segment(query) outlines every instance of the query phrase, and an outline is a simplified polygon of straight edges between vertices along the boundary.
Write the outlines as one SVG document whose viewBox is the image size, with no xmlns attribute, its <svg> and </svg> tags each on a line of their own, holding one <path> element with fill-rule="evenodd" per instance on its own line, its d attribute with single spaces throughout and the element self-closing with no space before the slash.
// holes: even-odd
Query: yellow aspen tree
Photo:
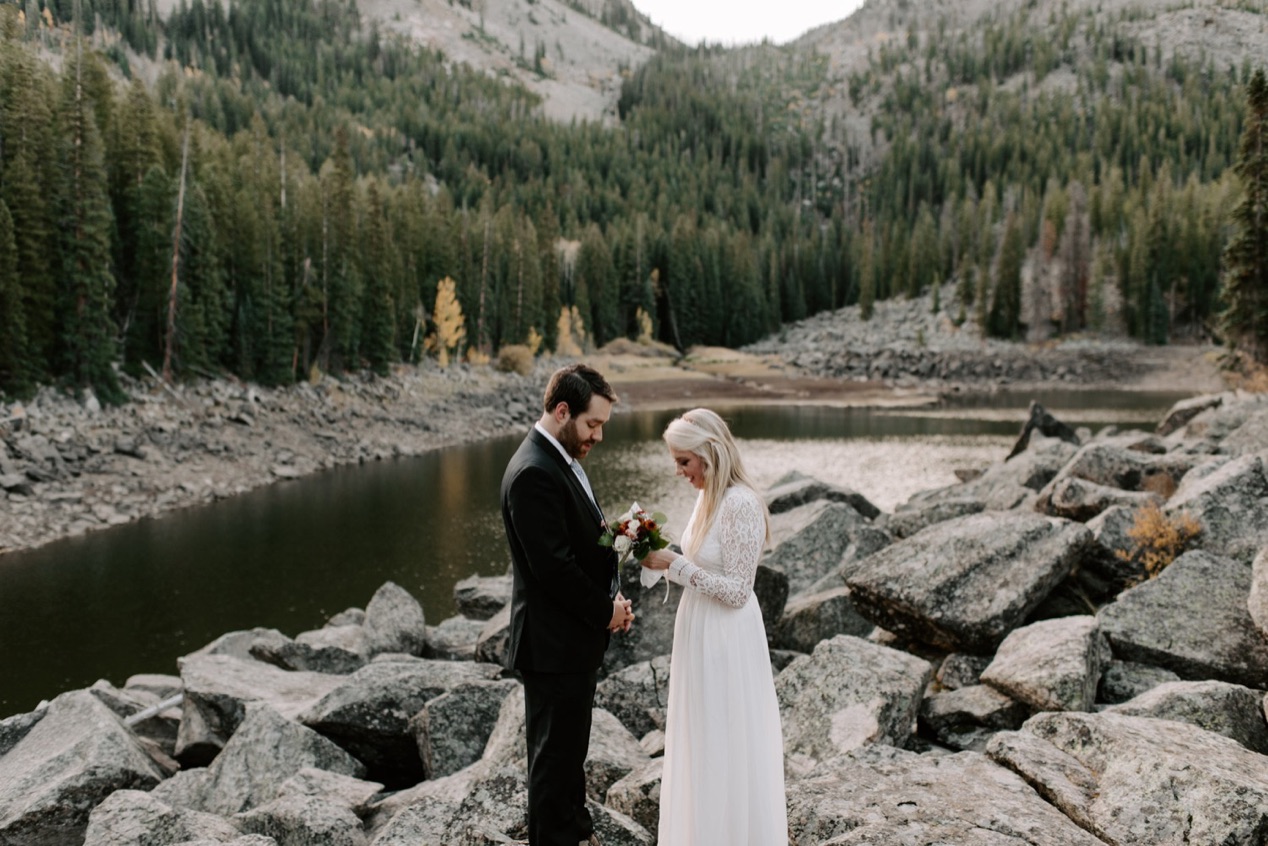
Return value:
<svg viewBox="0 0 1268 846">
<path fill-rule="evenodd" d="M 576 314 L 576 321 L 580 323 L 580 318 L 575 308 L 570 309 L 566 304 L 561 309 L 557 324 L 558 332 L 555 352 L 559 356 L 580 356 L 582 352 L 580 345 L 573 334 L 574 316 Z"/>
<path fill-rule="evenodd" d="M 640 307 L 636 311 L 636 319 L 639 329 L 637 340 L 641 344 L 650 344 L 652 341 L 652 334 L 653 324 L 650 315 Z"/>
<path fill-rule="evenodd" d="M 460 304 L 457 299 L 455 282 L 449 277 L 444 277 L 438 284 L 433 317 L 436 328 L 436 344 L 438 360 L 441 367 L 447 367 L 451 351 L 457 354 L 465 341 L 466 334 L 465 323 Z"/>
<path fill-rule="evenodd" d="M 530 350 L 533 356 L 537 355 L 542 346 L 544 338 L 538 332 L 535 327 L 530 327 L 527 339 L 525 343 Z"/>
</svg>

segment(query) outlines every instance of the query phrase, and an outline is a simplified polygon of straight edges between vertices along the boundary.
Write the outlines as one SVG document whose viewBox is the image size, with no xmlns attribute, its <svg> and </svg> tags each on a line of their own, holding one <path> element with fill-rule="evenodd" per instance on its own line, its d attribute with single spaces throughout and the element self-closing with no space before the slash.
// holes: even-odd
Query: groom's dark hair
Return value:
<svg viewBox="0 0 1268 846">
<path fill-rule="evenodd" d="M 609 384 L 598 371 L 584 364 L 574 364 L 559 369 L 553 373 L 547 385 L 544 396 L 544 410 L 551 414 L 560 403 L 566 403 L 570 414 L 574 416 L 585 412 L 588 408 L 592 398 L 596 394 L 615 404 L 619 399 Z"/>
</svg>

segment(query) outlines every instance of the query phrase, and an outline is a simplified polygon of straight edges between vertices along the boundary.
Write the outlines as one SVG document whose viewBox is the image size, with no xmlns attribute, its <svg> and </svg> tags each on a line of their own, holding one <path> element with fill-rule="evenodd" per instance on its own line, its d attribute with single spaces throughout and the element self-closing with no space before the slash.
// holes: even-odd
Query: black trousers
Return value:
<svg viewBox="0 0 1268 846">
<path fill-rule="evenodd" d="M 597 671 L 581 673 L 542 673 L 521 671 L 525 691 L 528 768 L 528 838 L 531 846 L 574 846 L 587 839 L 594 831 L 593 821 L 586 807 L 584 764 L 588 748 L 597 678 Z"/>
</svg>

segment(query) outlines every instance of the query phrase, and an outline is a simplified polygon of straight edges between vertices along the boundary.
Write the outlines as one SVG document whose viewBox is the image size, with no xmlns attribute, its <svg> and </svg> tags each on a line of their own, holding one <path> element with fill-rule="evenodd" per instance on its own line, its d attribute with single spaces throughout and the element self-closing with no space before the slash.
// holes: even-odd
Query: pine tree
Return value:
<svg viewBox="0 0 1268 846">
<path fill-rule="evenodd" d="M 1025 250 L 1021 226 L 1015 213 L 1010 213 L 1006 221 L 999 255 L 996 262 L 995 286 L 988 319 L 988 331 L 994 337 L 1014 339 L 1018 336 L 1020 320 L 1021 296 L 1021 268 Z"/>
<path fill-rule="evenodd" d="M 82 44 L 65 69 L 58 117 L 60 130 L 57 223 L 60 243 L 58 324 L 61 329 L 60 344 L 67 371 L 76 387 L 94 389 L 102 401 L 119 402 L 124 398 L 113 369 L 116 354 L 112 310 L 115 281 L 111 270 L 110 251 L 111 214 L 107 191 L 107 177 L 95 113 L 82 84 Z"/>
<path fill-rule="evenodd" d="M 1221 328 L 1227 340 L 1259 361 L 1268 363 L 1268 83 L 1262 68 L 1252 76 L 1247 88 L 1247 114 L 1236 167 L 1245 192 L 1232 214 L 1236 230 L 1225 249 L 1222 296 L 1225 306 L 1221 319 Z"/>
<path fill-rule="evenodd" d="M 394 247 L 391 242 L 385 204 L 378 180 L 370 180 L 367 191 L 363 230 L 360 242 L 365 263 L 362 274 L 365 281 L 363 345 L 365 356 L 372 370 L 379 375 L 387 375 L 391 363 L 396 357 L 394 282 L 396 273 Z"/>
<path fill-rule="evenodd" d="M 23 397 L 30 391 L 29 366 L 27 359 L 28 352 L 20 287 L 17 272 L 17 252 L 13 229 L 13 221 L 6 204 L 0 199 L 0 392 Z"/>
</svg>

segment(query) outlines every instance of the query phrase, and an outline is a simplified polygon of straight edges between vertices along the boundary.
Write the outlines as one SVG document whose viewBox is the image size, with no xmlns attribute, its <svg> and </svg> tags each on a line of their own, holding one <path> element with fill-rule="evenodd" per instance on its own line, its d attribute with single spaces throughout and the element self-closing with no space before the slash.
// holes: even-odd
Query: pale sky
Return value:
<svg viewBox="0 0 1268 846">
<path fill-rule="evenodd" d="M 785 43 L 822 24 L 842 20 L 862 5 L 863 0 L 633 0 L 634 5 L 668 33 L 693 46 L 703 40 L 728 45 L 757 42 L 766 37 L 776 44 Z"/>
</svg>

